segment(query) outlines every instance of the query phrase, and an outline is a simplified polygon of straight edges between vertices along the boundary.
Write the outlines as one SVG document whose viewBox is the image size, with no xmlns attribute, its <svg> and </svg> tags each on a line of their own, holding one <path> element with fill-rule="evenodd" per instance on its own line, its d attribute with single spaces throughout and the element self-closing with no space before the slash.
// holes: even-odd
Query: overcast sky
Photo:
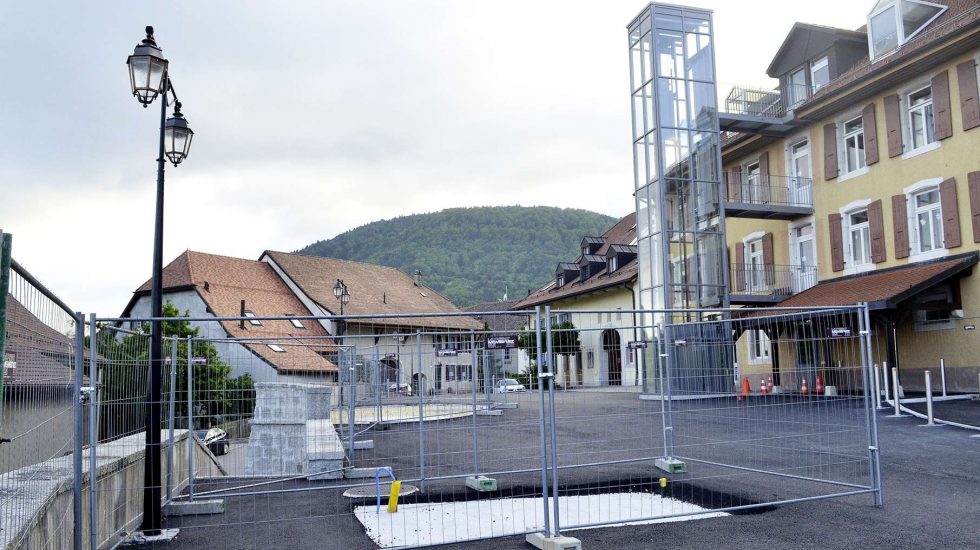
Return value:
<svg viewBox="0 0 980 550">
<path fill-rule="evenodd" d="M 189 159 L 167 172 L 164 262 L 186 249 L 251 258 L 268 249 L 290 251 L 374 220 L 453 207 L 516 204 L 585 208 L 617 217 L 633 210 L 631 165 L 626 24 L 645 6 L 638 0 L 548 1 L 456 0 L 452 1 L 160 2 L 0 1 L 0 228 L 14 234 L 14 256 L 73 308 L 106 316 L 119 314 L 135 288 L 150 276 L 158 106 L 144 109 L 130 95 L 125 59 L 152 23 L 195 136 Z M 693 0 L 692 4 L 714 9 L 719 82 L 772 86 L 764 71 L 794 20 L 857 29 L 873 1 L 827 0 L 816 2 Z"/>
</svg>

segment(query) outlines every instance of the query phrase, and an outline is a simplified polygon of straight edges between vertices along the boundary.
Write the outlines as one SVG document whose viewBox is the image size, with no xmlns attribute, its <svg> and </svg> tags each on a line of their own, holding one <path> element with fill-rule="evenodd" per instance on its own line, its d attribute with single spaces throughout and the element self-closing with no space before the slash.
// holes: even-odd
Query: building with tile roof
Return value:
<svg viewBox="0 0 980 550">
<path fill-rule="evenodd" d="M 249 321 L 219 321 L 191 322 L 192 326 L 199 328 L 201 336 L 213 339 L 220 356 L 233 367 L 232 377 L 248 372 L 256 382 L 280 380 L 320 382 L 337 380 L 336 343 L 325 327 L 314 319 L 273 320 L 262 317 L 311 316 L 311 312 L 267 263 L 258 261 L 198 252 L 187 250 L 163 268 L 163 298 L 182 312 L 187 311 L 193 318 L 249 316 Z M 135 318 L 148 317 L 150 310 L 150 280 L 135 291 L 122 316 Z"/>
<path fill-rule="evenodd" d="M 380 363 L 379 375 L 384 382 L 394 385 L 410 384 L 416 392 L 421 379 L 427 392 L 468 391 L 472 386 L 473 370 L 470 350 L 471 332 L 481 330 L 484 324 L 463 313 L 446 298 L 425 285 L 421 274 L 411 277 L 394 268 L 346 260 L 271 251 L 265 251 L 258 260 L 269 265 L 309 310 L 322 318 L 331 333 L 341 337 L 344 345 L 353 347 L 356 355 Z M 340 303 L 332 291 L 338 280 L 349 290 L 350 299 L 341 312 Z"/>
<path fill-rule="evenodd" d="M 735 88 L 720 105 L 719 125 L 723 133 L 724 209 L 729 261 L 730 303 L 750 307 L 772 305 L 800 307 L 870 303 L 875 341 L 873 362 L 897 367 L 905 388 L 922 388 L 924 369 L 937 369 L 942 357 L 947 368 L 946 382 L 950 390 L 975 391 L 980 365 L 980 343 L 969 329 L 980 319 L 980 279 L 973 272 L 980 244 L 980 4 L 973 0 L 881 0 L 869 7 L 868 24 L 855 31 L 800 23 L 794 25 L 767 68 L 780 85 L 770 90 Z M 792 391 L 804 377 L 812 383 L 822 367 L 836 362 L 831 348 L 801 355 L 792 349 L 777 349 L 771 341 L 792 332 L 791 326 L 766 331 L 746 330 L 737 347 L 741 373 L 750 375 L 752 388 L 769 375 Z"/>
<path fill-rule="evenodd" d="M 598 237 L 586 236 L 582 239 L 579 257 L 573 262 L 559 262 L 554 279 L 511 306 L 512 310 L 532 310 L 537 307 L 549 306 L 554 310 L 601 310 L 607 312 L 586 314 L 555 313 L 555 320 L 573 322 L 579 329 L 581 348 L 580 353 L 558 356 L 556 365 L 558 382 L 562 387 L 638 385 L 642 382 L 634 358 L 627 350 L 627 342 L 635 337 L 631 329 L 625 328 L 636 324 L 630 322 L 631 313 L 611 313 L 617 310 L 633 311 L 636 306 L 635 286 L 638 272 L 636 226 L 636 214 L 632 213 L 621 218 Z"/>
</svg>

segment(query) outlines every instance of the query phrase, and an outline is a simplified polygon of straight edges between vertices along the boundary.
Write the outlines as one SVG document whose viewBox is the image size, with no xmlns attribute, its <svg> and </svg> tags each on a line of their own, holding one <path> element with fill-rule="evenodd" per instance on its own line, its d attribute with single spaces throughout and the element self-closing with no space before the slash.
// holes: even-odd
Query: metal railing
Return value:
<svg viewBox="0 0 980 550">
<path fill-rule="evenodd" d="M 783 176 L 767 174 L 759 174 L 749 175 L 743 172 L 729 172 L 725 174 L 726 186 L 726 195 L 728 202 L 764 205 L 803 207 L 813 207 L 812 184 L 812 179 L 794 176 Z"/>
<path fill-rule="evenodd" d="M 817 283 L 817 270 L 815 266 L 799 265 L 774 265 L 739 263 L 731 263 L 730 268 L 730 279 L 732 286 L 732 295 L 739 295 L 787 297 L 812 287 Z"/>
<path fill-rule="evenodd" d="M 732 86 L 725 98 L 724 107 L 724 112 L 737 115 L 778 118 L 782 117 L 812 97 L 816 91 L 810 85 L 785 84 L 775 89 L 769 89 L 762 87 L 749 87 L 737 85 Z"/>
</svg>

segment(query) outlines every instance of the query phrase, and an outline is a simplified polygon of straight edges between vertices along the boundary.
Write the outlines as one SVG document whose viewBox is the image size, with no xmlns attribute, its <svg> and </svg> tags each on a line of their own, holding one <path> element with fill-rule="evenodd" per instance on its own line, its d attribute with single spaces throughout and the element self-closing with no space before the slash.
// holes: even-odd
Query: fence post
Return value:
<svg viewBox="0 0 980 550">
<path fill-rule="evenodd" d="M 192 352 L 193 346 L 193 340 L 191 336 L 187 336 L 187 428 L 188 432 L 187 445 L 188 475 L 188 494 L 189 500 L 193 501 L 194 497 L 194 462 L 193 458 L 194 454 L 195 435 L 193 419 L 193 356 Z"/>
<path fill-rule="evenodd" d="M 477 367 L 475 340 L 475 336 L 474 331 L 470 330 L 470 348 L 471 368 L 470 381 L 471 379 L 472 409 L 472 427 L 473 457 L 473 476 L 479 476 L 479 458 L 477 412 L 477 383 L 476 379 Z"/>
<path fill-rule="evenodd" d="M 417 374 L 418 380 L 417 386 L 418 390 L 419 436 L 419 468 L 420 490 L 425 492 L 425 456 L 424 433 L 424 377 L 422 363 L 422 344 L 421 331 L 416 331 Z"/>
<path fill-rule="evenodd" d="M 545 308 L 545 319 L 547 331 L 546 350 L 548 374 L 547 378 L 549 397 L 549 413 L 551 424 L 551 434 L 552 500 L 554 522 L 553 523 L 553 536 L 560 537 L 559 491 L 557 449 L 557 440 L 554 381 L 555 375 L 553 364 L 554 359 L 553 338 L 553 328 L 551 324 L 551 308 L 548 304 Z"/>
<path fill-rule="evenodd" d="M 930 370 L 924 370 L 925 384 L 926 399 L 927 413 L 927 422 L 926 426 L 932 426 L 936 425 L 934 421 L 933 402 L 931 375 Z"/>
<path fill-rule="evenodd" d="M 5 351 L 7 321 L 7 296 L 9 289 L 10 273 L 12 261 L 12 235 L 0 230 L 0 410 L 2 410 L 4 397 L 3 396 L 5 365 L 6 358 Z M 5 428 L 2 424 L 3 419 L 0 418 L 0 436 Z"/>
<path fill-rule="evenodd" d="M 873 400 L 875 409 L 878 410 L 882 409 L 883 407 L 881 403 L 880 380 L 880 375 L 878 363 L 874 363 L 872 371 L 873 369 L 874 398 Z"/>
<path fill-rule="evenodd" d="M 878 395 L 877 379 L 868 375 L 872 364 L 871 326 L 869 310 L 867 303 L 862 303 L 860 308 L 857 312 L 859 319 L 859 332 L 861 339 L 862 373 L 865 389 L 865 404 L 868 420 L 868 434 L 869 464 L 871 484 L 875 491 L 872 495 L 873 506 L 883 506 L 882 487 L 880 473 L 880 449 L 878 440 L 877 415 L 869 402 L 869 394 Z M 874 366 L 875 373 L 877 376 L 877 366 Z M 873 387 L 868 387 L 869 383 L 874 383 Z"/>
<path fill-rule="evenodd" d="M 176 380 L 178 341 L 174 336 L 171 343 L 170 375 L 169 380 L 170 385 L 169 392 L 169 407 L 168 418 L 169 430 L 168 453 L 167 476 L 166 499 L 169 504 L 172 500 L 173 480 L 173 465 L 175 456 L 174 447 L 174 428 L 176 396 Z"/>
<path fill-rule="evenodd" d="M 356 367 L 352 348 L 342 348 L 341 353 L 343 353 L 348 365 L 349 388 L 348 419 L 348 454 L 351 467 L 354 466 L 355 435 L 356 393 Z"/>
<path fill-rule="evenodd" d="M 98 541 L 98 523 L 97 490 L 98 473 L 97 462 L 98 432 L 98 412 L 99 400 L 98 383 L 97 354 L 90 353 L 89 372 L 90 384 L 93 389 L 89 401 L 89 452 L 89 475 L 90 483 L 89 496 L 90 514 L 89 518 L 90 524 L 90 548 L 95 549 L 99 548 Z M 91 313 L 89 317 L 91 341 L 95 341 L 97 333 L 96 315 Z"/>
<path fill-rule="evenodd" d="M 942 395 L 943 397 L 947 397 L 946 371 L 945 361 L 944 358 L 940 358 L 941 383 Z"/>
<path fill-rule="evenodd" d="M 898 373 L 897 369 L 893 367 L 892 372 L 893 400 L 894 400 L 894 416 L 901 416 L 900 405 L 900 387 Z"/>
<path fill-rule="evenodd" d="M 658 373 L 658 380 L 661 410 L 660 412 L 663 443 L 665 457 L 670 457 L 668 438 L 668 425 L 665 400 L 667 391 L 665 386 L 664 375 L 664 363 L 668 356 L 666 352 L 667 345 L 661 324 L 655 325 L 655 340 L 656 362 Z"/>
<path fill-rule="evenodd" d="M 535 306 L 535 323 L 537 371 L 537 387 L 540 403 L 539 412 L 541 447 L 541 465 L 542 487 L 544 522 L 544 533 L 546 537 L 551 535 L 550 518 L 548 472 L 548 463 L 545 406 L 543 383 L 546 377 L 542 367 L 543 351 L 541 329 L 542 318 L 540 306 Z"/>
<path fill-rule="evenodd" d="M 82 483 L 83 469 L 84 417 L 82 397 L 82 382 L 84 375 L 84 348 L 85 318 L 81 312 L 75 312 L 75 345 L 73 392 L 74 396 L 73 401 L 74 426 L 73 435 L 73 485 L 72 489 L 73 499 L 73 550 L 83 550 L 83 490 Z M 95 334 L 90 337 L 90 357 L 94 357 L 97 350 Z"/>
</svg>

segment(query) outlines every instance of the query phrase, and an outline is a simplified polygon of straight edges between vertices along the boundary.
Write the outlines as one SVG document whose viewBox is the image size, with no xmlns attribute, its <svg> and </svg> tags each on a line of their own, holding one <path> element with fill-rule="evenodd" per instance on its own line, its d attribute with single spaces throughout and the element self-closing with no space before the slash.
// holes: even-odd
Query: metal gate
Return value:
<svg viewBox="0 0 980 550">
<path fill-rule="evenodd" d="M 593 526 L 694 517 L 720 517 L 737 510 L 823 498 L 868 494 L 881 505 L 876 430 L 870 404 L 867 309 L 849 309 L 685 311 L 686 325 L 669 324 L 679 313 L 617 310 L 561 311 L 539 308 L 533 311 L 388 316 L 195 318 L 167 319 L 164 448 L 165 527 L 181 530 L 174 544 L 191 548 L 221 540 L 232 547 L 415 547 L 516 535 L 549 534 Z M 88 427 L 96 433 L 98 462 L 122 461 L 116 471 L 129 481 L 141 480 L 141 413 L 145 405 L 146 319 L 92 319 L 102 386 Z M 106 546 L 134 527 L 138 518 L 125 519 L 142 499 L 140 483 L 121 483 L 110 476 L 92 488 L 94 542 Z M 801 336 L 827 358 L 804 393 L 794 383 L 811 375 L 798 372 L 796 353 Z M 521 315 L 523 329 L 496 333 L 470 316 Z M 783 382 L 768 390 L 773 373 Z"/>
</svg>

